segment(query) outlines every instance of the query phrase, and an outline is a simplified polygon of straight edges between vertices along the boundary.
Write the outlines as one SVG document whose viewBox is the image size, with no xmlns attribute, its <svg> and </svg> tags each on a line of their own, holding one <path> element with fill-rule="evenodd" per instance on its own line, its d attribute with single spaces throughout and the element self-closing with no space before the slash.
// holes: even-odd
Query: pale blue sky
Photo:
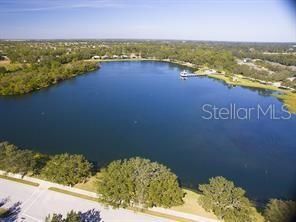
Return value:
<svg viewBox="0 0 296 222">
<path fill-rule="evenodd" d="M 0 38 L 79 38 L 115 38 L 170 39 L 208 40 L 231 41 L 255 41 L 296 42 L 296 15 L 291 3 L 287 0 L 161 0 L 82 0 L 0 0 Z"/>
</svg>

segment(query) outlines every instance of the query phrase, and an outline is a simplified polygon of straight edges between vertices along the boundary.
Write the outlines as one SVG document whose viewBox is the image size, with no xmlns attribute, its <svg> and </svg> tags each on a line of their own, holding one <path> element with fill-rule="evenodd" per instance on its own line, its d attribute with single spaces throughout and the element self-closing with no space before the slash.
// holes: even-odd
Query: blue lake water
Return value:
<svg viewBox="0 0 296 222">
<path fill-rule="evenodd" d="M 273 105 L 277 116 L 288 116 L 281 109 L 282 103 L 272 96 L 269 91 L 227 86 L 220 81 L 204 77 L 190 78 L 185 81 L 179 78 L 179 73 L 183 68 L 173 64 L 158 62 L 114 62 L 103 63 L 101 69 L 24 96 L 0 97 L 0 140 L 7 140 L 17 145 L 50 154 L 66 152 L 83 154 L 89 159 L 97 162 L 100 167 L 115 159 L 137 156 L 149 158 L 167 165 L 177 174 L 184 185 L 196 188 L 198 183 L 207 182 L 208 178 L 220 175 L 231 179 L 238 185 L 246 189 L 249 197 L 257 199 L 264 199 L 272 197 L 293 197 L 296 185 L 296 119 L 294 115 L 288 120 L 273 120 L 268 116 L 263 116 L 258 120 L 254 114 L 250 120 L 227 119 L 211 120 L 201 118 L 210 115 L 201 109 L 206 104 L 218 107 L 229 107 L 232 103 L 239 107 L 256 108 L 259 104 L 263 109 Z"/>
</svg>

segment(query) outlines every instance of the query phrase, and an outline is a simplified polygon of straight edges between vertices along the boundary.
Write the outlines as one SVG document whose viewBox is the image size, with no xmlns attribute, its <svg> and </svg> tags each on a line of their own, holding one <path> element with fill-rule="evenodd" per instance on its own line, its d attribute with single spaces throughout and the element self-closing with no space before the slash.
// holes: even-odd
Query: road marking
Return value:
<svg viewBox="0 0 296 222">
<path fill-rule="evenodd" d="M 30 201 L 30 200 L 35 194 L 39 192 L 39 190 L 37 189 L 35 190 L 34 190 L 30 196 L 21 204 L 23 205 L 24 207 L 26 203 Z"/>
<path fill-rule="evenodd" d="M 22 214 L 22 215 L 29 218 L 34 220 L 35 221 L 42 222 L 42 220 L 36 218 L 25 213 Z"/>
<path fill-rule="evenodd" d="M 32 206 L 39 198 L 39 196 L 40 198 L 42 194 L 46 192 L 46 190 L 41 190 L 43 191 L 38 190 L 39 192 L 39 193 L 34 200 L 33 199 L 27 208 L 26 206 L 26 209 L 22 212 L 26 213 L 26 211 L 28 211 Z"/>
</svg>

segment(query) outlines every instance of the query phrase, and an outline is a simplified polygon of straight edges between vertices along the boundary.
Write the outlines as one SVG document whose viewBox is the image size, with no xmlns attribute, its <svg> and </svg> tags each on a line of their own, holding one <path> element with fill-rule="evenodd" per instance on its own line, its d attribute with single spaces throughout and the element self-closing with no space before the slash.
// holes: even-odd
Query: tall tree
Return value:
<svg viewBox="0 0 296 222">
<path fill-rule="evenodd" d="M 66 185 L 75 185 L 76 183 L 83 182 L 90 176 L 92 171 L 92 167 L 93 167 L 91 163 L 87 161 L 85 157 L 81 155 L 72 155 L 65 153 L 66 154 L 57 155 L 53 156 L 46 164 L 44 168 L 42 169 L 41 174 L 44 178 L 54 182 L 59 183 Z"/>
<path fill-rule="evenodd" d="M 98 180 L 98 193 L 102 194 L 101 199 L 102 201 L 115 207 L 140 206 L 148 207 L 157 206 L 169 207 L 182 204 L 183 192 L 179 185 L 176 175 L 171 172 L 167 167 L 156 162 L 151 162 L 150 160 L 137 157 L 136 158 L 114 161 L 101 171 L 100 177 Z"/>
<path fill-rule="evenodd" d="M 296 221 L 296 202 L 291 200 L 287 201 L 275 199 L 271 199 L 267 205 L 264 212 L 264 216 L 267 222 L 289 222 Z"/>
<path fill-rule="evenodd" d="M 208 184 L 199 185 L 199 189 L 203 194 L 199 200 L 201 205 L 208 211 L 212 211 L 218 218 L 223 220 L 226 222 L 238 222 L 242 221 L 247 222 L 255 221 L 254 215 L 255 211 L 250 202 L 245 195 L 245 191 L 241 188 L 235 187 L 233 182 L 221 177 L 210 178 L 210 183 Z"/>
</svg>

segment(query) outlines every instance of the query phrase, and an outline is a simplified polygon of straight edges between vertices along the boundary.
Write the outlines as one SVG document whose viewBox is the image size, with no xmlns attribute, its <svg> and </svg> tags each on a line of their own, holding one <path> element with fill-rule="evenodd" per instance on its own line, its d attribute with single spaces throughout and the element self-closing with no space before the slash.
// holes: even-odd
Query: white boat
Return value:
<svg viewBox="0 0 296 222">
<path fill-rule="evenodd" d="M 183 70 L 180 74 L 181 77 L 187 77 L 188 75 L 187 71 Z"/>
</svg>

